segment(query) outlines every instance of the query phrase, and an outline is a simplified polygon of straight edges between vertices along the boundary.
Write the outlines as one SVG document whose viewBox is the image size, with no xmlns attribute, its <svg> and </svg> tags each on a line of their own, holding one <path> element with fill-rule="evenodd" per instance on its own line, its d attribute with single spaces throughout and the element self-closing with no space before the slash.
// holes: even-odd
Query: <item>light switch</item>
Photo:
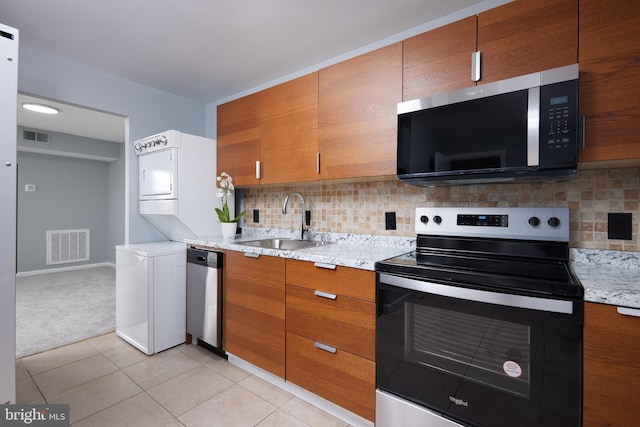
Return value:
<svg viewBox="0 0 640 427">
<path fill-rule="evenodd" d="M 36 186 L 33 184 L 26 184 L 25 187 L 25 192 L 35 192 L 36 190 Z"/>
</svg>

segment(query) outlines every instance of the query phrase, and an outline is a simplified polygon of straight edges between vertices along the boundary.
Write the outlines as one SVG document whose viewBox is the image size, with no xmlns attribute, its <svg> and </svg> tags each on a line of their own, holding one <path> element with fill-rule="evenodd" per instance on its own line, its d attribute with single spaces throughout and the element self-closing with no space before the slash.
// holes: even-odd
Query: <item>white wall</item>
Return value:
<svg viewBox="0 0 640 427">
<path fill-rule="evenodd" d="M 20 55 L 18 87 L 19 91 L 30 94 L 118 114 L 128 117 L 127 145 L 123 152 L 124 165 L 114 165 L 112 179 L 113 186 L 123 186 L 120 190 L 116 188 L 115 193 L 122 191 L 125 206 L 120 206 L 118 194 L 112 194 L 112 198 L 117 209 L 111 210 L 109 220 L 115 231 L 114 245 L 129 242 L 133 243 L 164 240 L 166 239 L 138 214 L 137 195 L 137 162 L 131 141 L 169 129 L 174 129 L 197 135 L 205 136 L 205 105 L 194 101 L 136 83 L 21 44 Z M 125 179 L 118 175 L 122 169 L 125 173 Z"/>
</svg>

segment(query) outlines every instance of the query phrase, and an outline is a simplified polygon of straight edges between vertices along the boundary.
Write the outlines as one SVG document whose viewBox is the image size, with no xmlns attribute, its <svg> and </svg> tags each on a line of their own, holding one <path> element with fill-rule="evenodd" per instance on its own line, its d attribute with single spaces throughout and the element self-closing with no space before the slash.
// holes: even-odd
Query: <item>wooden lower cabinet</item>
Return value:
<svg viewBox="0 0 640 427">
<path fill-rule="evenodd" d="M 338 349 L 333 353 L 316 347 L 316 341 L 291 333 L 287 333 L 287 380 L 340 406 L 369 420 L 374 420 L 375 404 L 375 362 Z"/>
<path fill-rule="evenodd" d="M 615 306 L 586 302 L 585 306 L 584 329 L 583 380 L 584 384 L 583 407 L 583 426 L 638 426 L 640 421 L 640 402 L 636 394 L 640 387 L 640 317 L 619 314 Z"/>
<path fill-rule="evenodd" d="M 225 252 L 224 281 L 224 331 L 225 351 L 282 378 L 285 376 L 285 259 L 276 257 L 264 256 L 257 258 L 246 257 L 242 252 Z"/>
<path fill-rule="evenodd" d="M 375 408 L 375 272 L 339 266 L 334 266 L 328 269 L 310 262 L 287 259 L 286 279 L 287 285 L 286 308 L 287 347 L 286 356 L 286 379 L 364 418 L 374 421 Z"/>
<path fill-rule="evenodd" d="M 286 317 L 287 331 L 291 332 L 320 341 L 370 360 L 375 360 L 375 304 L 369 302 L 341 296 L 332 299 L 316 295 L 314 290 L 287 284 L 287 313 Z"/>
</svg>

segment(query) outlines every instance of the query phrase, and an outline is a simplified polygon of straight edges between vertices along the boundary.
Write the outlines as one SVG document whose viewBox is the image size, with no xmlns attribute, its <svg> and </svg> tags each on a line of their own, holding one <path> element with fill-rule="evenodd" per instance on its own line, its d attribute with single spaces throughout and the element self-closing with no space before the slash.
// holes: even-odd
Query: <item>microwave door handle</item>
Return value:
<svg viewBox="0 0 640 427">
<path fill-rule="evenodd" d="M 383 273 L 379 273 L 379 282 L 383 284 L 429 294 L 437 295 L 476 302 L 486 303 L 511 307 L 567 314 L 573 314 L 573 305 L 572 301 L 564 300 L 557 300 L 519 295 L 487 291 L 441 284 Z"/>
<path fill-rule="evenodd" d="M 540 166 L 540 87 L 529 88 L 528 95 L 527 131 L 527 166 Z"/>
</svg>

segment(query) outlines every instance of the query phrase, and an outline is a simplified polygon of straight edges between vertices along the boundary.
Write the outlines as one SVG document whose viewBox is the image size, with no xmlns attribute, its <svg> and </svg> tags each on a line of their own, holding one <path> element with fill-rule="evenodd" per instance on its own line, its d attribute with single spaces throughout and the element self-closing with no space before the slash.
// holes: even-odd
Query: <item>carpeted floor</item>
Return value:
<svg viewBox="0 0 640 427">
<path fill-rule="evenodd" d="M 109 332 L 115 331 L 115 267 L 97 267 L 94 268 L 22 277 L 16 278 L 16 359 Z"/>
</svg>

